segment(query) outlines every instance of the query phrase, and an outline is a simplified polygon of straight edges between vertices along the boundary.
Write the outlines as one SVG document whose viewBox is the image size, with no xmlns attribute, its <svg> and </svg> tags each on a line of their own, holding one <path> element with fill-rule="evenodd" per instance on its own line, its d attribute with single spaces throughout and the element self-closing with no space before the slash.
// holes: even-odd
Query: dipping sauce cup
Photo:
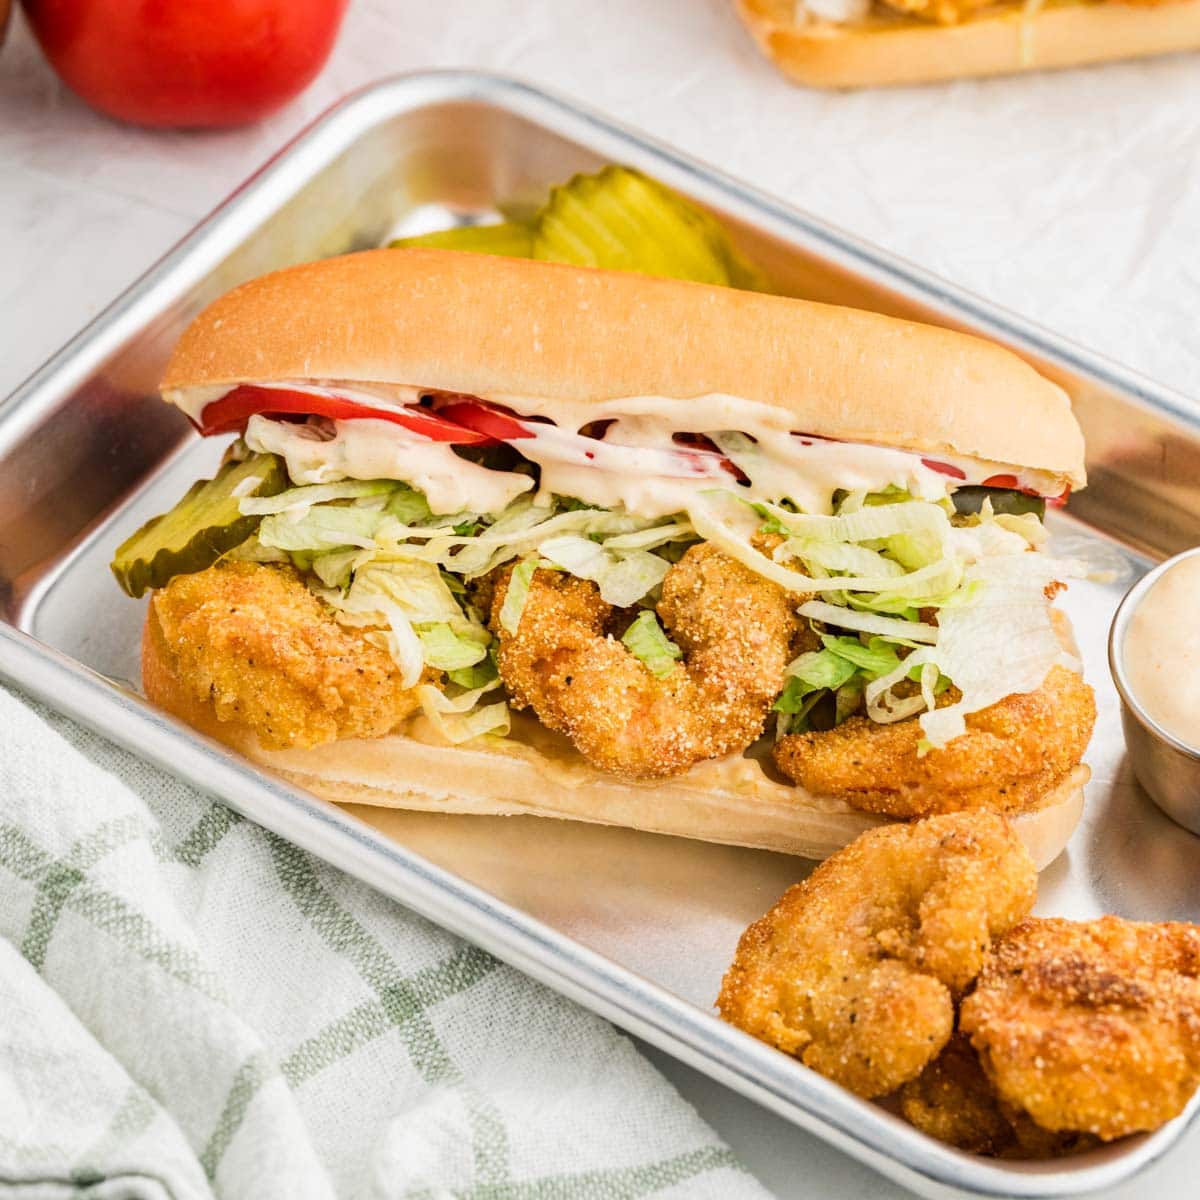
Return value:
<svg viewBox="0 0 1200 1200">
<path fill-rule="evenodd" d="M 1131 764 L 1139 783 L 1166 814 L 1193 833 L 1200 834 L 1200 546 L 1165 560 L 1130 589 L 1116 611 L 1109 635 L 1109 664 L 1121 701 L 1123 727 Z"/>
</svg>

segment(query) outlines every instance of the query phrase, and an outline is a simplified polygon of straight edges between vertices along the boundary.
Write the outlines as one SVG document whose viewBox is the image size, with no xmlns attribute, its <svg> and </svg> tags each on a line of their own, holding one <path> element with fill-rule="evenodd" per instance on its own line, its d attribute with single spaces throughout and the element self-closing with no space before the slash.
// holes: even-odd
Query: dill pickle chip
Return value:
<svg viewBox="0 0 1200 1200">
<path fill-rule="evenodd" d="M 504 222 L 498 224 L 460 227 L 393 240 L 388 245 L 393 248 L 420 247 L 469 251 L 503 256 L 529 258 L 533 252 L 533 231 L 529 226 L 514 222 Z"/>
<path fill-rule="evenodd" d="M 243 516 L 238 509 L 241 500 L 249 496 L 267 496 L 279 493 L 289 484 L 284 464 L 277 455 L 257 454 L 242 462 L 232 461 L 224 465 L 213 479 L 197 481 L 170 511 L 150 520 L 121 544 L 109 566 L 121 587 L 136 599 L 149 589 L 163 588 L 173 576 L 202 571 L 247 539 L 261 522 L 262 516 Z"/>
<path fill-rule="evenodd" d="M 425 246 L 561 262 L 578 266 L 617 269 L 754 290 L 768 290 L 764 276 L 736 253 L 723 226 L 714 217 L 665 186 L 631 168 L 610 165 L 593 175 L 577 175 L 565 184 L 552 189 L 548 202 L 527 221 L 525 212 L 498 224 L 462 227 L 393 240 L 391 247 Z"/>
<path fill-rule="evenodd" d="M 736 254 L 723 227 L 715 218 L 668 188 L 632 169 L 611 165 L 594 175 L 577 175 L 566 184 L 552 190 L 549 201 L 538 216 L 533 243 L 533 257 L 577 265 L 626 270 L 701 282 L 763 290 L 766 284 L 761 275 Z"/>
<path fill-rule="evenodd" d="M 1033 513 L 1044 520 L 1046 503 L 1043 498 L 1026 494 L 1017 490 L 978 486 L 964 486 L 956 489 L 951 498 L 958 514 L 976 514 L 981 511 L 984 500 L 990 500 L 993 513 L 1017 515 Z"/>
</svg>

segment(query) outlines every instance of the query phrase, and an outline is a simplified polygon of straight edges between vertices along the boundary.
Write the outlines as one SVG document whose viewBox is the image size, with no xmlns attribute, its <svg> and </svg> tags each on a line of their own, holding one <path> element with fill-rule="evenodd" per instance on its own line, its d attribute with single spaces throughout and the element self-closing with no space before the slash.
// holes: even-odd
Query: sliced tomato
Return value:
<svg viewBox="0 0 1200 1200">
<path fill-rule="evenodd" d="M 376 419 L 399 425 L 430 440 L 455 444 L 481 444 L 493 440 L 489 435 L 454 423 L 424 409 L 409 407 L 398 409 L 378 408 L 345 398 L 308 391 L 250 385 L 240 385 L 202 410 L 199 429 L 204 436 L 243 431 L 252 415 L 315 415 L 337 420 Z"/>
<path fill-rule="evenodd" d="M 920 459 L 924 465 L 931 470 L 963 481 L 967 478 L 966 473 L 959 468 L 948 464 L 926 458 Z"/>
<path fill-rule="evenodd" d="M 1069 485 L 1059 496 L 1047 496 L 1032 488 L 1020 487 L 1018 477 L 1012 474 L 999 474 L 984 479 L 983 486 L 1014 490 L 1018 490 L 1025 494 L 1043 499 L 1052 506 L 1061 506 L 1066 503 L 1071 491 Z"/>
<path fill-rule="evenodd" d="M 498 408 L 471 401 L 461 401 L 442 406 L 436 414 L 441 418 L 489 438 L 505 442 L 530 438 L 536 436 L 521 421 Z"/>
</svg>

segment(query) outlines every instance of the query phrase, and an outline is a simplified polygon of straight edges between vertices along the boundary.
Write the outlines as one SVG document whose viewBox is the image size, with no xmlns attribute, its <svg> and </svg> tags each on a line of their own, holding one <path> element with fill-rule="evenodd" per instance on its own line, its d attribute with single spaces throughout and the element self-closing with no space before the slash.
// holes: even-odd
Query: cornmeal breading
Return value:
<svg viewBox="0 0 1200 1200">
<path fill-rule="evenodd" d="M 1036 691 L 1014 695 L 966 717 L 967 732 L 941 748 L 920 754 L 923 732 L 915 717 L 892 724 L 878 724 L 858 715 L 831 730 L 790 735 L 780 740 L 775 749 L 775 762 L 785 775 L 814 794 L 838 798 L 862 810 L 903 818 L 919 817 L 941 812 L 981 809 L 1013 813 L 1035 809 L 1082 759 L 1096 718 L 1094 691 L 1076 672 L 1056 665 Z"/>
<path fill-rule="evenodd" d="M 199 702 L 211 702 L 220 721 L 237 721 L 251 727 L 266 748 L 311 747 L 340 738 L 382 736 L 393 729 L 419 706 L 413 690 L 402 687 L 399 670 L 388 653 L 367 640 L 363 630 L 343 627 L 290 567 L 231 561 L 194 574 L 178 575 L 152 597 L 152 606 L 179 680 Z"/>
<path fill-rule="evenodd" d="M 1104 1140 L 1155 1128 L 1180 1113 L 1200 1082 L 1200 927 L 1184 923 L 1141 923 L 1105 917 L 1089 922 L 1034 918 L 1021 923 L 992 950 L 974 992 L 962 1005 L 961 1023 L 999 1097 L 1047 1130 L 1088 1132 Z"/>
<path fill-rule="evenodd" d="M 865 1097 L 885 1095 L 913 1078 L 941 1051 L 954 1029 L 954 1000 L 978 973 L 989 943 L 1030 913 L 1036 892 L 1036 872 L 1028 853 L 1004 817 L 964 812 L 870 830 L 820 865 L 808 879 L 790 889 L 769 913 L 744 932 L 717 1002 L 722 1017 Z"/>
</svg>

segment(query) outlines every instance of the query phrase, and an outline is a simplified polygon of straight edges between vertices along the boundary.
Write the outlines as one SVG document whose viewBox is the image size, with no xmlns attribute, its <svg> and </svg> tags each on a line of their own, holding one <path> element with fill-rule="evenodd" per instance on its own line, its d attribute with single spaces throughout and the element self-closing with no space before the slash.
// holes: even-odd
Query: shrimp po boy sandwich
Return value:
<svg viewBox="0 0 1200 1200">
<path fill-rule="evenodd" d="M 739 13 L 760 47 L 786 75 L 807 86 L 842 88 L 922 83 L 1097 63 L 1200 48 L 1200 0 L 735 0 Z"/>
<path fill-rule="evenodd" d="M 1094 706 L 1053 599 L 1072 567 L 1046 553 L 1042 511 L 1085 482 L 1081 435 L 1064 393 L 1008 351 L 969 336 L 854 310 L 700 284 L 443 250 L 370 250 L 293 268 L 247 283 L 215 302 L 185 332 L 167 368 L 162 393 L 206 434 L 231 439 L 222 470 L 120 546 L 113 569 L 129 594 L 151 593 L 143 644 L 144 691 L 154 703 L 312 791 L 335 800 L 465 814 L 547 814 L 823 857 L 874 823 L 971 808 L 1010 813 L 1043 863 L 1059 850 L 1078 817 Z"/>
</svg>

